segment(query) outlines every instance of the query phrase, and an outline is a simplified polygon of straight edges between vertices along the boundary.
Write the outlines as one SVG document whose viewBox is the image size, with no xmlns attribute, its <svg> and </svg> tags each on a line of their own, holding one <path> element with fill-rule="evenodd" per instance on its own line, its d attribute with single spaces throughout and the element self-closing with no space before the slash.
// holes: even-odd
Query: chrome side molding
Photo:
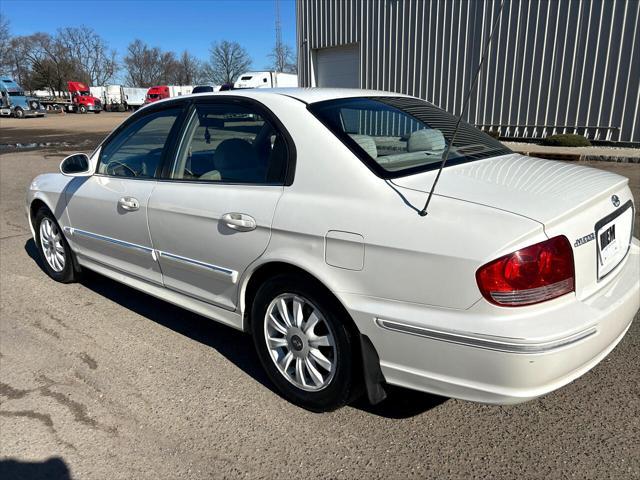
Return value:
<svg viewBox="0 0 640 480">
<path fill-rule="evenodd" d="M 232 270 L 222 267 L 186 257 L 162 251 L 156 250 L 157 254 L 161 257 L 169 258 L 169 259 L 180 262 L 185 263 L 216 272 L 230 277 L 232 283 L 236 283 L 238 275 L 237 271 Z"/>
<path fill-rule="evenodd" d="M 74 228 L 66 227 L 65 226 L 64 231 L 69 233 L 72 235 L 77 235 L 95 239 L 103 241 L 124 247 L 139 250 L 143 252 L 151 254 L 153 250 L 152 248 L 141 245 L 120 240 L 110 237 Z"/>
<path fill-rule="evenodd" d="M 375 323 L 382 328 L 388 330 L 456 344 L 508 353 L 523 354 L 535 354 L 546 353 L 576 343 L 597 333 L 597 327 L 594 326 L 572 335 L 562 338 L 546 342 L 530 343 L 493 339 L 463 334 L 458 332 L 438 330 L 410 325 L 394 321 L 376 318 Z"/>
<path fill-rule="evenodd" d="M 160 257 L 164 257 L 176 261 L 195 266 L 215 272 L 228 277 L 232 283 L 236 283 L 238 279 L 238 272 L 227 268 L 189 258 L 137 244 L 120 240 L 110 237 L 70 227 L 63 227 L 64 232 L 70 235 L 77 235 L 102 241 L 117 245 L 126 248 L 138 250 L 151 255 L 154 261 L 158 262 Z"/>
</svg>

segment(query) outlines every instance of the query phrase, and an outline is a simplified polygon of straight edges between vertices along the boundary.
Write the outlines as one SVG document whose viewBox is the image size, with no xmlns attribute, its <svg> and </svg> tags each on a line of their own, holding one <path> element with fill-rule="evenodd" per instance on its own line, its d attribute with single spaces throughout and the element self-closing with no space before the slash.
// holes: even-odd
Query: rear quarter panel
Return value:
<svg viewBox="0 0 640 480">
<path fill-rule="evenodd" d="M 546 239 L 541 223 L 514 214 L 471 203 L 435 195 L 428 217 L 421 217 L 417 214 L 427 196 L 419 192 L 402 192 L 386 181 L 376 176 L 298 102 L 288 105 L 268 105 L 280 118 L 296 142 L 297 162 L 294 184 L 286 188 L 274 214 L 271 242 L 259 263 L 281 261 L 297 265 L 315 276 L 340 297 L 341 292 L 458 309 L 469 308 L 482 297 L 474 279 L 478 267 L 504 253 Z M 351 232 L 362 237 L 364 244 L 364 265 L 360 271 L 328 265 L 326 261 L 326 236 L 329 231 Z"/>
</svg>

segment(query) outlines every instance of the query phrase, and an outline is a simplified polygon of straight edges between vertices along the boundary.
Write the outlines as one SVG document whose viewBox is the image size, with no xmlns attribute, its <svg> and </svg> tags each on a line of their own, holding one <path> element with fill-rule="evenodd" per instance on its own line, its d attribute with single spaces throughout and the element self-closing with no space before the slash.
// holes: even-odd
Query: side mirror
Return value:
<svg viewBox="0 0 640 480">
<path fill-rule="evenodd" d="M 65 158 L 60 164 L 60 171 L 63 175 L 70 176 L 88 176 L 91 174 L 90 170 L 90 161 L 88 156 L 83 153 L 76 153 Z"/>
</svg>

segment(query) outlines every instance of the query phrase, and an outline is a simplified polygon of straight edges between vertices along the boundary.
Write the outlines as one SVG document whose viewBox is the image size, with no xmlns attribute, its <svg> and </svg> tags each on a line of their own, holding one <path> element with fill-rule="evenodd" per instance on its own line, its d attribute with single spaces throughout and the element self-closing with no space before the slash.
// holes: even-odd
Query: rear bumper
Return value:
<svg viewBox="0 0 640 480">
<path fill-rule="evenodd" d="M 640 306 L 640 246 L 634 238 L 629 255 L 606 287 L 586 300 L 578 301 L 573 294 L 536 306 L 517 308 L 495 307 L 482 300 L 468 310 L 445 310 L 427 306 L 394 302 L 353 295 L 341 296 L 361 331 L 370 338 L 378 353 L 382 371 L 388 383 L 441 395 L 486 403 L 501 404 L 519 403 L 545 394 L 563 386 L 587 372 L 609 354 L 624 336 Z"/>
</svg>

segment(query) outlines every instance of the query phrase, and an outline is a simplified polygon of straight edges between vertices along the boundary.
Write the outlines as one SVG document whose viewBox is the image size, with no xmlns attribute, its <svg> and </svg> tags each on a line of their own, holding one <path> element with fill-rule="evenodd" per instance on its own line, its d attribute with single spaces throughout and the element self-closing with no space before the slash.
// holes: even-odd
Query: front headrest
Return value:
<svg viewBox="0 0 640 480">
<path fill-rule="evenodd" d="M 442 152 L 446 147 L 445 139 L 441 131 L 434 129 L 423 129 L 412 132 L 408 140 L 407 147 L 408 152 L 427 151 Z"/>
</svg>

